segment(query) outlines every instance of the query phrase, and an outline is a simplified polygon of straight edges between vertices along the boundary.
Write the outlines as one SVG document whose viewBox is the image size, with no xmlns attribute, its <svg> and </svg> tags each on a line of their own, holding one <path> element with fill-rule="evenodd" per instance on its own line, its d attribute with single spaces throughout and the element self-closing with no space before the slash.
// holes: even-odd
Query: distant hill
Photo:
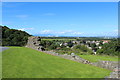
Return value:
<svg viewBox="0 0 120 80">
<path fill-rule="evenodd" d="M 13 29 L 11 29 L 6 26 L 0 26 L 2 29 L 2 46 L 24 46 L 27 42 L 28 37 L 31 36 L 31 35 L 24 31 Z"/>
<path fill-rule="evenodd" d="M 118 38 L 118 36 L 117 35 L 105 36 L 99 36 L 101 35 L 97 36 L 92 35 L 94 36 L 82 35 L 75 35 L 77 36 L 73 35 L 62 35 L 50 34 L 32 34 L 35 36 L 48 37 L 96 37 L 106 39 Z"/>
<path fill-rule="evenodd" d="M 55 37 L 55 35 L 53 34 L 34 34 L 34 36 L 38 36 L 47 37 Z"/>
</svg>

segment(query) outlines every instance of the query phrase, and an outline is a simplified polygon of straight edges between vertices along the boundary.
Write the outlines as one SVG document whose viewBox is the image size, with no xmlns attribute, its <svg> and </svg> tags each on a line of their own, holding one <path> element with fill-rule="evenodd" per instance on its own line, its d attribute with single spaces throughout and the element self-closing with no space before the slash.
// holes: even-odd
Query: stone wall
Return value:
<svg viewBox="0 0 120 80">
<path fill-rule="evenodd" d="M 116 67 L 116 69 L 115 67 L 112 73 L 109 73 L 111 74 L 107 77 L 105 78 L 115 78 L 113 79 L 117 78 L 115 79 L 119 78 L 119 80 L 120 80 L 120 68 Z"/>
<path fill-rule="evenodd" d="M 52 55 L 61 57 L 67 59 L 82 63 L 87 64 L 89 64 L 99 67 L 111 70 L 114 71 L 109 75 L 111 76 L 106 77 L 106 79 L 104 80 L 107 80 L 109 78 L 119 78 L 119 75 L 118 75 L 120 71 L 120 68 L 118 68 L 118 62 L 112 61 L 100 61 L 93 63 L 80 57 L 76 55 L 72 56 L 74 55 L 62 54 L 56 53 L 52 51 L 43 51 L 44 50 L 42 46 L 40 46 L 41 37 L 40 39 L 40 37 L 36 37 L 32 36 L 33 37 L 29 37 L 28 40 L 26 47 L 27 47 L 37 50 L 42 51 L 46 53 Z"/>
<path fill-rule="evenodd" d="M 56 53 L 52 51 L 44 51 L 45 53 L 57 56 L 67 59 L 71 60 L 82 63 L 87 64 L 91 64 L 91 62 L 80 57 L 76 55 L 72 56 L 73 55 L 63 54 Z"/>
<path fill-rule="evenodd" d="M 112 72 L 111 72 L 109 76 L 107 76 L 105 80 L 108 80 L 108 78 L 114 78 L 112 80 L 120 80 L 120 72 L 120 68 L 118 64 L 120 63 L 116 61 L 98 61 L 100 62 L 92 63 L 92 65 L 96 66 L 107 69 L 114 71 Z M 118 79 L 118 78 L 119 78 L 119 79 Z"/>
<path fill-rule="evenodd" d="M 112 73 L 111 72 L 109 76 L 105 77 L 106 78 L 102 80 L 119 80 L 120 76 L 119 77 L 120 73 L 120 68 L 118 68 L 118 62 L 116 61 L 100 61 L 93 63 L 80 57 L 76 55 L 73 57 L 72 55 L 62 54 L 56 53 L 52 51 L 43 51 L 46 53 L 52 55 L 61 57 L 67 59 L 71 60 L 85 64 L 89 64 L 95 66 L 103 68 L 114 71 Z"/>
<path fill-rule="evenodd" d="M 28 37 L 28 41 L 26 47 L 27 47 L 37 50 L 42 51 L 42 48 L 44 47 L 40 46 L 40 43 L 41 39 L 42 38 L 38 37 L 30 36 L 32 37 Z"/>
<path fill-rule="evenodd" d="M 116 61 L 99 61 L 91 64 L 93 65 L 104 68 L 111 70 L 114 70 L 114 68 L 118 67 L 118 62 Z"/>
<path fill-rule="evenodd" d="M 94 62 L 94 63 L 84 59 L 79 56 L 76 55 L 74 56 L 66 54 L 62 54 L 56 53 L 52 51 L 43 51 L 46 53 L 57 56 L 67 59 L 75 61 L 86 64 L 90 64 L 98 67 L 104 68 L 109 70 L 113 70 L 112 71 L 116 68 L 118 67 L 118 62 L 116 61 L 102 61 Z"/>
</svg>

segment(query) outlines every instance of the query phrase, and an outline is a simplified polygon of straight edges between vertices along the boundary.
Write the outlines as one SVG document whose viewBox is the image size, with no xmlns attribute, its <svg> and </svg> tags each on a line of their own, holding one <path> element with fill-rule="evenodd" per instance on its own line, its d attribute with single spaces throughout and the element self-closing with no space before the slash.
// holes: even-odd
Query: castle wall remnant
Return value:
<svg viewBox="0 0 120 80">
<path fill-rule="evenodd" d="M 40 39 L 40 37 L 32 36 L 30 37 L 28 37 L 28 41 L 26 47 L 27 47 L 37 50 L 42 51 L 43 49 L 42 48 L 44 47 L 40 46 L 41 37 Z"/>
<path fill-rule="evenodd" d="M 44 51 L 44 49 L 40 44 L 41 38 L 40 37 L 36 37 L 32 36 L 33 37 L 29 37 L 28 40 L 26 47 L 27 47 L 37 50 L 45 52 L 45 53 L 57 56 L 67 59 L 82 63 L 87 64 L 89 64 L 99 67 L 111 70 L 113 71 L 110 75 L 105 78 L 105 80 L 108 80 L 108 78 L 114 78 L 111 80 L 117 80 L 120 76 L 119 77 L 120 73 L 120 67 L 118 65 L 119 62 L 115 61 L 102 61 L 94 62 L 94 63 L 84 59 L 76 55 L 73 55 L 73 52 L 71 55 L 63 54 L 65 55 L 57 53 L 56 53 L 52 51 Z"/>
</svg>

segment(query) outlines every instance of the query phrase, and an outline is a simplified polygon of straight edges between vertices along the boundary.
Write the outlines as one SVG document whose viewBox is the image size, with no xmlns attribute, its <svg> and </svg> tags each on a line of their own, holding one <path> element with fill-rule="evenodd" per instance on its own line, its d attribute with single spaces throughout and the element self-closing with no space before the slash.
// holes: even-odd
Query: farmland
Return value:
<svg viewBox="0 0 120 80">
<path fill-rule="evenodd" d="M 64 41 L 75 40 L 77 39 L 41 39 L 43 40 L 47 40 L 51 41 L 56 40 L 61 41 L 59 40 Z"/>
</svg>

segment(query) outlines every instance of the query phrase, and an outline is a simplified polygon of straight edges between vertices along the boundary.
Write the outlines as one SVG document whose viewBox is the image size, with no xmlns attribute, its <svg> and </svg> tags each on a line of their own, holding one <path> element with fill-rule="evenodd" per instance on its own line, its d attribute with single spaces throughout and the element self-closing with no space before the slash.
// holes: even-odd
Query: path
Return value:
<svg viewBox="0 0 120 80">
<path fill-rule="evenodd" d="M 10 48 L 7 47 L 1 47 L 0 45 L 0 52 L 1 52 L 5 50 Z"/>
</svg>

